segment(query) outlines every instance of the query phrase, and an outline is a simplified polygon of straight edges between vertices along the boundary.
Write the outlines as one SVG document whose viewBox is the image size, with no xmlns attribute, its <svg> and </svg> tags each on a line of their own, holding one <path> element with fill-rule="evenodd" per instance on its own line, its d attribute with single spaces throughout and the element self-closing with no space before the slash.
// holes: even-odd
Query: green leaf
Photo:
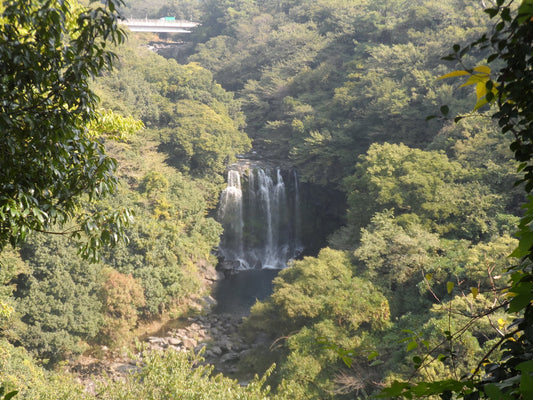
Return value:
<svg viewBox="0 0 533 400">
<path fill-rule="evenodd" d="M 417 348 L 418 348 L 418 344 L 417 342 L 413 340 L 414 341 L 409 342 L 408 347 L 407 345 L 407 350 L 408 352 L 413 350 Z"/>
<path fill-rule="evenodd" d="M 520 370 L 521 372 L 526 373 L 533 372 L 533 360 L 529 360 L 521 363 L 517 365 L 516 369 Z"/>
<path fill-rule="evenodd" d="M 13 391 L 12 391 L 8 393 L 4 396 L 3 400 L 9 400 L 11 399 L 19 393 L 19 391 L 17 390 Z"/>
<path fill-rule="evenodd" d="M 459 85 L 460 88 L 465 87 L 471 85 L 483 84 L 483 86 L 485 85 L 489 78 L 487 75 L 483 74 L 474 74 L 469 77 L 467 81 L 460 86 Z"/>
<path fill-rule="evenodd" d="M 377 357 L 378 355 L 379 357 L 379 353 L 376 351 L 372 351 L 368 356 L 367 358 L 369 362 L 370 361 Z"/>
<path fill-rule="evenodd" d="M 510 255 L 510 257 L 512 257 L 521 258 L 525 256 L 529 253 L 531 248 L 533 245 L 533 232 L 525 232 L 520 234 L 520 240 L 518 246 Z"/>
<path fill-rule="evenodd" d="M 395 381 L 387 388 L 383 389 L 381 393 L 375 397 L 381 398 L 384 397 L 396 397 L 401 396 L 404 392 L 405 389 L 409 389 L 410 388 L 410 384 L 406 382 L 403 382 Z"/>
<path fill-rule="evenodd" d="M 484 390 L 487 395 L 488 395 L 489 399 L 495 399 L 493 400 L 500 399 L 504 399 L 505 397 L 503 393 L 495 384 L 488 384 L 484 386 Z"/>
<path fill-rule="evenodd" d="M 474 108 L 474 111 L 476 111 L 486 104 L 488 104 L 488 99 L 485 97 L 481 97 L 477 102 Z M 480 87 L 480 84 L 479 84 L 475 87 L 478 88 Z M 485 94 L 482 94 L 482 96 L 485 96 Z M 486 91 L 482 91 L 485 93 L 486 93 Z M 478 94 L 479 96 L 479 93 Z"/>
<path fill-rule="evenodd" d="M 498 9 L 492 8 L 488 8 L 490 9 L 486 9 L 483 11 L 490 15 L 490 19 L 491 18 L 495 17 L 498 13 Z"/>
<path fill-rule="evenodd" d="M 478 83 L 476 86 L 476 95 L 478 99 L 478 100 L 485 97 L 487 93 L 487 90 L 486 83 Z M 486 105 L 486 101 L 485 99 L 485 103 Z"/>
<path fill-rule="evenodd" d="M 342 357 L 341 358 L 345 365 L 349 367 L 350 369 L 351 367 L 353 362 L 352 358 L 344 356 Z"/>
<path fill-rule="evenodd" d="M 509 292 L 513 296 L 510 302 L 508 312 L 518 312 L 525 308 L 533 299 L 533 283 L 529 282 L 522 282 L 512 286 Z"/>
<path fill-rule="evenodd" d="M 524 395 L 524 398 L 532 398 L 533 396 L 533 378 L 530 374 L 529 372 L 525 372 L 523 371 L 521 375 L 520 381 L 519 392 Z"/>
</svg>

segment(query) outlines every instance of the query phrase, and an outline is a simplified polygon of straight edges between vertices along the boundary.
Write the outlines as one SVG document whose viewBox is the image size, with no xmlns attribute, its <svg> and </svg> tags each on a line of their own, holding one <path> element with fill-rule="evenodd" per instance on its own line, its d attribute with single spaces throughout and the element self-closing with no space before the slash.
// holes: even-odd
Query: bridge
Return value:
<svg viewBox="0 0 533 400">
<path fill-rule="evenodd" d="M 158 33 L 162 32 L 173 33 L 190 33 L 191 29 L 199 25 L 200 23 L 182 20 L 176 20 L 169 18 L 162 18 L 160 19 L 130 19 L 121 21 L 121 24 L 126 25 L 133 32 L 154 32 Z"/>
</svg>

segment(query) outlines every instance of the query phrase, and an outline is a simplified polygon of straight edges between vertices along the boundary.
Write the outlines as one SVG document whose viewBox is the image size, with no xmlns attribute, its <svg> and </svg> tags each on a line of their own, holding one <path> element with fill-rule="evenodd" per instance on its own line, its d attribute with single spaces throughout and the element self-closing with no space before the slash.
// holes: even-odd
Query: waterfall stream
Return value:
<svg viewBox="0 0 533 400">
<path fill-rule="evenodd" d="M 281 269 L 286 267 L 289 260 L 302 253 L 300 203 L 299 184 L 296 170 L 284 171 L 279 168 L 269 168 L 245 160 L 231 166 L 227 175 L 227 186 L 221 195 L 218 213 L 218 219 L 224 229 L 219 248 L 219 255 L 222 261 L 223 269 L 230 270 L 273 269 Z"/>
</svg>

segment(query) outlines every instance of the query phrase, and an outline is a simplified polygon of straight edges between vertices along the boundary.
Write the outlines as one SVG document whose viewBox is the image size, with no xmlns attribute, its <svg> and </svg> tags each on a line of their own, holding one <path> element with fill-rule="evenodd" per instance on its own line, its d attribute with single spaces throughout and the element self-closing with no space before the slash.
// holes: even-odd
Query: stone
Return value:
<svg viewBox="0 0 533 400">
<path fill-rule="evenodd" d="M 189 331 L 198 331 L 202 328 L 201 327 L 198 323 L 194 322 L 186 328 Z"/>
<path fill-rule="evenodd" d="M 178 346 L 182 344 L 182 340 L 178 338 L 174 337 L 171 337 L 167 339 L 168 344 L 174 346 Z"/>
<path fill-rule="evenodd" d="M 218 346 L 215 345 L 210 348 L 210 350 L 215 356 L 219 356 L 223 353 L 222 349 Z"/>
<path fill-rule="evenodd" d="M 197 353 L 202 350 L 202 349 L 207 348 L 207 344 L 205 343 L 199 343 L 194 349 L 196 353 Z"/>
<path fill-rule="evenodd" d="M 241 351 L 240 350 L 239 357 L 242 358 L 246 356 L 251 353 L 251 350 L 249 349 L 245 349 Z"/>
<path fill-rule="evenodd" d="M 233 366 L 227 369 L 227 371 L 228 373 L 232 373 L 233 374 L 237 373 L 239 369 L 238 370 L 238 366 Z"/>
<path fill-rule="evenodd" d="M 239 355 L 238 353 L 230 352 L 221 356 L 220 361 L 222 363 L 224 363 L 237 360 L 239 359 Z"/>
<path fill-rule="evenodd" d="M 222 350 L 227 352 L 231 351 L 233 346 L 231 342 L 227 339 L 223 338 L 225 339 L 220 340 L 218 344 Z"/>
<path fill-rule="evenodd" d="M 211 296 L 206 296 L 201 299 L 204 301 L 205 307 L 209 310 L 216 306 L 217 305 L 217 301 Z"/>
<path fill-rule="evenodd" d="M 129 364 L 123 364 L 116 367 L 116 369 L 117 371 L 123 374 L 126 374 L 138 372 L 140 371 L 140 367 Z"/>
<path fill-rule="evenodd" d="M 147 339 L 151 346 L 162 347 L 164 347 L 163 348 L 168 346 L 168 343 L 165 338 L 157 337 L 150 337 Z"/>
<path fill-rule="evenodd" d="M 184 337 L 182 342 L 184 347 L 187 349 L 195 348 L 197 346 L 198 342 L 194 339 L 188 337 Z"/>
</svg>

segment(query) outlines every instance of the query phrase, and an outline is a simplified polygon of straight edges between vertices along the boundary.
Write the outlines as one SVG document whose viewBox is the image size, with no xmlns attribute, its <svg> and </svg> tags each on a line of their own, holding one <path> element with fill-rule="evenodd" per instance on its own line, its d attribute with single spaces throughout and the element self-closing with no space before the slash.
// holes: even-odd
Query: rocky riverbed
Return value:
<svg viewBox="0 0 533 400">
<path fill-rule="evenodd" d="M 203 350 L 203 355 L 205 362 L 215 366 L 215 370 L 233 377 L 238 372 L 237 362 L 244 357 L 255 347 L 265 343 L 265 338 L 259 337 L 252 343 L 245 343 L 238 333 L 238 328 L 243 318 L 228 314 L 210 314 L 195 316 L 187 318 L 188 325 L 183 328 L 170 330 L 165 337 L 156 337 L 152 336 L 147 338 L 148 348 L 152 351 L 164 351 L 168 349 L 173 349 L 179 351 L 186 351 L 193 350 L 197 353 Z"/>
<path fill-rule="evenodd" d="M 201 352 L 206 364 L 212 364 L 215 368 L 215 372 L 239 379 L 245 383 L 252 377 L 238 370 L 238 361 L 250 353 L 254 347 L 263 346 L 267 343 L 267 338 L 259 335 L 252 343 L 246 343 L 241 337 L 238 331 L 244 317 L 238 315 L 212 312 L 212 307 L 216 302 L 209 296 L 204 303 L 203 314 L 187 317 L 182 328 L 172 328 L 162 334 L 145 337 L 144 346 L 147 351 L 193 351 L 197 353 Z M 95 381 L 104 376 L 113 379 L 120 379 L 127 374 L 140 370 L 142 364 L 142 357 L 138 354 L 131 357 L 123 355 L 109 358 L 105 356 L 99 360 L 89 357 L 81 359 L 69 369 L 76 374 L 86 387 L 88 391 L 93 391 L 95 387 Z"/>
</svg>

